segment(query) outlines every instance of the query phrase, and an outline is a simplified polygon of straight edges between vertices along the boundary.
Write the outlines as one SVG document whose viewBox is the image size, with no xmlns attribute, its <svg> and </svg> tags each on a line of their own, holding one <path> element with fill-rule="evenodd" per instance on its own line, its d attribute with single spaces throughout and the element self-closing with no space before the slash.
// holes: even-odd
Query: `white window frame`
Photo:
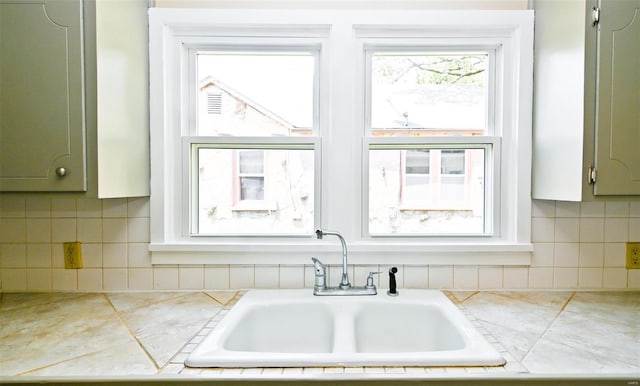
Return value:
<svg viewBox="0 0 640 386">
<path fill-rule="evenodd" d="M 205 46 L 212 37 L 229 38 L 229 45 L 238 37 L 269 36 L 290 42 L 291 47 L 316 45 L 320 50 L 318 107 L 322 115 L 318 117 L 319 135 L 309 138 L 291 138 L 284 143 L 313 147 L 316 152 L 316 226 L 341 232 L 349 242 L 350 264 L 475 264 L 525 265 L 530 263 L 531 242 L 530 237 L 531 115 L 533 51 L 533 15 L 532 11 L 334 10 L 262 10 L 168 9 L 150 8 L 150 100 L 152 193 L 151 198 L 151 251 L 153 264 L 309 264 L 311 256 L 330 259 L 336 256 L 338 245 L 312 237 L 234 238 L 191 237 L 188 232 L 189 160 L 183 153 L 200 140 L 188 131 L 190 114 L 182 113 L 192 108 L 180 74 L 189 66 L 184 53 L 185 47 L 201 44 Z M 366 98 L 363 94 L 365 46 L 383 47 L 388 38 L 403 39 L 421 46 L 425 43 L 447 46 L 456 45 L 466 39 L 471 47 L 486 45 L 500 48 L 503 59 L 498 70 L 504 73 L 496 87 L 499 107 L 495 117 L 497 129 L 505 131 L 474 139 L 480 147 L 490 145 L 498 152 L 495 165 L 500 181 L 494 193 L 499 199 L 495 216 L 499 229 L 490 237 L 458 238 L 454 237 L 382 239 L 368 237 L 363 223 L 366 211 L 367 151 L 371 145 L 389 143 L 365 136 Z M 469 139 L 441 138 L 441 145 L 469 143 Z M 273 144 L 284 145 L 283 141 L 273 138 Z M 407 144 L 407 138 L 401 138 L 398 143 Z"/>
</svg>

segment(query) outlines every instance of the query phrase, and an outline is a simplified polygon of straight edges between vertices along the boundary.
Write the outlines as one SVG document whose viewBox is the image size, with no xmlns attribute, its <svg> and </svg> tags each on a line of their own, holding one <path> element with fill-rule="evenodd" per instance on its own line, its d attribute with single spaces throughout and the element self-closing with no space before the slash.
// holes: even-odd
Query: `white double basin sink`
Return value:
<svg viewBox="0 0 640 386">
<path fill-rule="evenodd" d="M 506 361 L 475 329 L 456 306 L 438 290 L 404 290 L 395 298 L 382 293 L 375 296 L 355 296 L 315 297 L 310 290 L 253 290 L 245 294 L 212 331 L 186 359 L 185 364 L 190 367 L 298 367 L 321 366 L 500 366 Z"/>
</svg>

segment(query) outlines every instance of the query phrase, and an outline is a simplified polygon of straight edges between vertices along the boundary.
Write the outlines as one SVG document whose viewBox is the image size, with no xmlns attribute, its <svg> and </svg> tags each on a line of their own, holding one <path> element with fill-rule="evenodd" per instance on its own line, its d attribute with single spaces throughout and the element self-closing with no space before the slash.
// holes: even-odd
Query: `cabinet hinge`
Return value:
<svg viewBox="0 0 640 386">
<path fill-rule="evenodd" d="M 596 171 L 595 167 L 591 166 L 588 168 L 588 172 L 587 176 L 588 180 L 588 184 L 591 185 L 596 183 Z"/>
<path fill-rule="evenodd" d="M 592 27 L 594 27 L 599 23 L 600 19 L 600 8 L 594 6 L 592 9 Z"/>
</svg>

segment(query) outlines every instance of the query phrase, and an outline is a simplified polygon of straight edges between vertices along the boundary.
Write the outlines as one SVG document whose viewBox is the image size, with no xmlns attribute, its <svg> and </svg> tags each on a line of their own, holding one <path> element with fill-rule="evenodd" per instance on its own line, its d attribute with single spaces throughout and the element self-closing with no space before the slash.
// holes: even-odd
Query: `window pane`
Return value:
<svg viewBox="0 0 640 386">
<path fill-rule="evenodd" d="M 264 152 L 261 150 L 246 150 L 242 151 L 239 151 L 239 174 L 262 174 L 264 169 Z"/>
<path fill-rule="evenodd" d="M 441 174 L 458 175 L 463 175 L 465 171 L 465 150 L 441 150 Z"/>
<path fill-rule="evenodd" d="M 465 234 L 478 235 L 485 234 L 485 152 L 484 148 L 462 149 L 432 149 L 369 149 L 369 233 L 373 235 L 442 235 Z M 423 163 L 426 155 L 431 166 L 429 174 L 415 173 L 414 163 L 419 153 Z"/>
<path fill-rule="evenodd" d="M 406 165 L 405 169 L 407 174 L 429 174 L 430 162 L 429 150 L 418 149 L 418 150 L 411 149 L 406 151 Z"/>
<path fill-rule="evenodd" d="M 487 83 L 488 53 L 465 53 L 376 53 L 372 55 L 371 88 L 371 127 L 374 135 L 408 135 L 417 136 L 454 134 L 463 135 L 483 135 L 486 129 L 488 92 Z"/>
<path fill-rule="evenodd" d="M 315 57 L 310 53 L 224 52 L 216 51 L 200 51 L 196 56 L 197 63 L 198 127 L 198 134 L 208 136 L 303 136 L 311 134 L 313 123 L 314 85 Z"/>
<path fill-rule="evenodd" d="M 240 200 L 264 200 L 264 177 L 240 177 L 240 187 L 241 191 L 240 196 Z"/>
<path fill-rule="evenodd" d="M 250 149 L 239 149 L 200 147 L 197 151 L 197 165 L 198 169 L 197 186 L 197 228 L 194 233 L 204 235 L 255 235 L 312 234 L 314 227 L 314 150 Z"/>
</svg>

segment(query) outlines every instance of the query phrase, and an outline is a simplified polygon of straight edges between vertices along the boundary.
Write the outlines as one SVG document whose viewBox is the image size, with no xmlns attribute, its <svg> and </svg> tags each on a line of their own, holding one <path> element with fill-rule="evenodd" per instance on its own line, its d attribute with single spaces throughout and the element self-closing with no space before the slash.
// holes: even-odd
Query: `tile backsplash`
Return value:
<svg viewBox="0 0 640 386">
<path fill-rule="evenodd" d="M 38 196 L 0 195 L 0 289 L 4 291 L 108 291 L 131 290 L 175 290 L 243 288 L 300 288 L 313 286 L 313 271 L 310 265 L 192 265 L 152 266 L 148 249 L 149 237 L 149 198 L 114 199 L 56 198 L 46 195 Z M 398 278 L 399 288 L 491 289 L 640 289 L 640 270 L 626 270 L 625 265 L 625 242 L 640 241 L 640 201 L 579 202 L 533 201 L 532 238 L 535 248 L 531 266 L 459 266 L 447 265 L 401 266 Z M 64 269 L 62 242 L 77 241 L 82 242 L 83 269 Z M 355 266 L 353 272 L 358 280 L 365 271 L 387 267 Z M 380 280 L 380 286 L 384 289 L 386 280 Z"/>
</svg>

